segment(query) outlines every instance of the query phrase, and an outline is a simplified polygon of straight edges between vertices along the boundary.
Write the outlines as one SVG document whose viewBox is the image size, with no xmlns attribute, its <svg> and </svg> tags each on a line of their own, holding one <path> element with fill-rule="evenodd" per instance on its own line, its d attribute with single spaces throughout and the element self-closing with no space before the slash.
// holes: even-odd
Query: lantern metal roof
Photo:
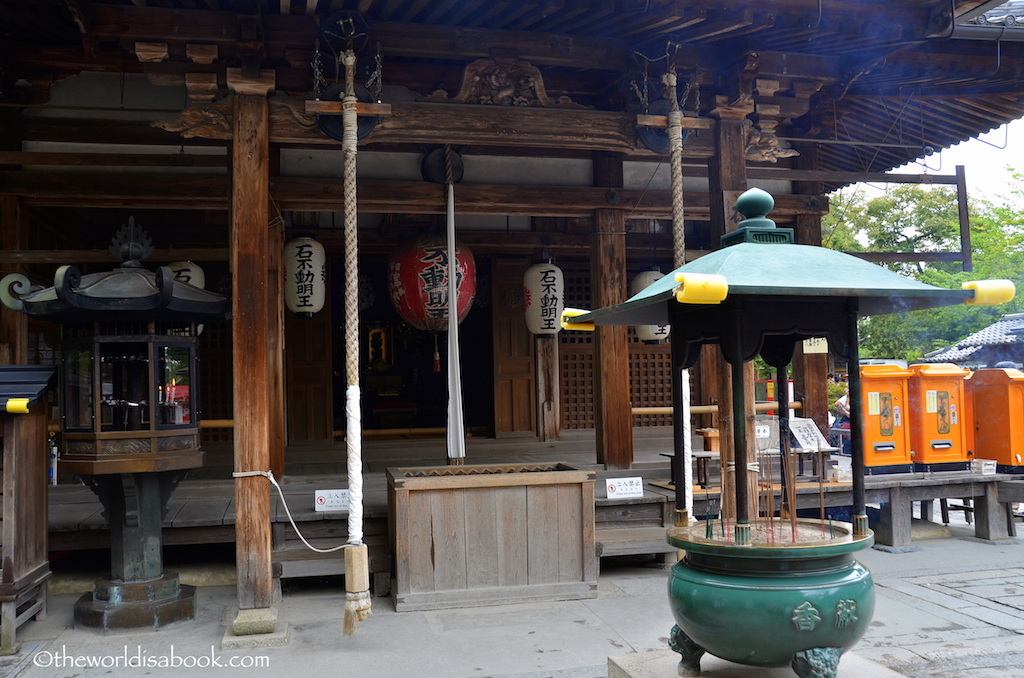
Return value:
<svg viewBox="0 0 1024 678">
<path fill-rule="evenodd" d="M 61 266 L 55 274 L 53 287 L 28 291 L 27 279 L 19 274 L 12 274 L 0 281 L 0 297 L 9 308 L 41 319 L 64 323 L 116 318 L 135 321 L 203 322 L 224 319 L 230 308 L 230 300 L 226 297 L 176 280 L 170 268 L 161 265 L 155 272 L 145 269 L 136 261 L 129 261 L 111 271 L 81 275 L 76 267 L 69 265 Z M 13 289 L 21 295 L 19 300 L 9 294 L 10 285 L 22 283 Z"/>
<path fill-rule="evenodd" d="M 0 283 L 0 301 L 9 308 L 40 319 L 63 323 L 109 320 L 140 322 L 154 321 L 184 323 L 224 320 L 230 312 L 230 298 L 177 280 L 169 267 L 161 266 L 154 272 L 143 267 L 141 261 L 153 252 L 152 242 L 147 233 L 131 217 L 112 238 L 109 252 L 123 262 L 120 267 L 110 271 L 82 275 L 74 265 L 63 265 L 55 272 L 53 288 L 33 288 L 26 276 L 17 273 L 6 276 Z M 12 287 L 19 297 L 11 295 Z"/>
<path fill-rule="evenodd" d="M 0 369 L 0 411 L 16 414 L 27 413 L 30 408 L 40 401 L 47 389 L 55 385 L 56 381 L 56 369 L 51 366 L 27 365 L 2 365 Z"/>
</svg>

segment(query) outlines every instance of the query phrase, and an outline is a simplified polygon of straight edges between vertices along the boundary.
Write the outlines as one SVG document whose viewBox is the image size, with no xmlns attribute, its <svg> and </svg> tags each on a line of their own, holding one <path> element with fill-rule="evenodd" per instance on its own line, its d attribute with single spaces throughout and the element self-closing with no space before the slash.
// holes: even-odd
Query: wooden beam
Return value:
<svg viewBox="0 0 1024 678">
<path fill-rule="evenodd" d="M 375 41 L 379 42 L 383 56 L 420 58 L 468 60 L 491 57 L 493 48 L 516 50 L 519 59 L 526 60 L 537 66 L 559 66 L 573 68 L 602 69 L 623 72 L 628 68 L 628 44 L 621 40 L 576 35 L 564 36 L 522 31 L 493 30 L 407 23 L 370 22 L 370 30 Z M 685 46 L 684 51 L 700 51 Z"/>
<path fill-rule="evenodd" d="M 62 172 L 54 171 L 0 171 L 0 195 L 21 195 L 30 206 L 126 206 L 177 209 L 228 209 L 229 179 L 221 175 Z M 460 184 L 455 189 L 457 214 L 483 214 L 585 217 L 596 207 L 604 206 L 625 211 L 631 219 L 666 218 L 672 214 L 671 196 L 668 191 L 587 187 Z M 447 209 L 435 183 L 365 180 L 359 182 L 359 209 L 364 212 L 442 214 Z M 342 178 L 275 177 L 270 184 L 273 197 L 281 210 L 343 210 Z M 776 217 L 828 213 L 827 196 L 777 195 L 773 213 Z M 705 221 L 709 214 L 709 193 L 685 192 L 688 218 Z"/>
<path fill-rule="evenodd" d="M 169 154 L 136 154 L 90 153 L 40 152 L 0 151 L 0 165 L 93 166 L 156 167 L 227 167 L 228 159 L 226 155 Z"/>
<path fill-rule="evenodd" d="M 319 114 L 342 115 L 343 102 L 336 101 L 305 100 L 305 112 L 308 114 Z M 357 115 L 373 116 L 386 115 L 391 115 L 391 104 L 377 104 L 357 102 L 356 107 Z"/>
<path fill-rule="evenodd" d="M 553 109 L 426 103 L 396 103 L 391 105 L 391 115 L 384 118 L 362 144 L 390 143 L 477 145 L 555 148 L 648 153 L 636 138 L 634 127 L 635 117 L 629 114 L 584 110 Z M 305 143 L 339 145 L 321 132 L 313 117 L 305 113 L 305 100 L 275 96 L 272 101 L 272 139 L 278 143 Z"/>
<path fill-rule="evenodd" d="M 227 177 L 186 174 L 171 175 L 111 172 L 107 173 L 29 171 L 0 172 L 0 195 L 20 195 L 31 205 L 99 206 L 116 207 L 121 206 L 175 209 L 227 209 L 229 202 L 229 181 Z"/>
<path fill-rule="evenodd" d="M 635 134 L 636 114 L 576 109 L 556 109 L 427 103 L 394 103 L 388 116 L 384 117 L 371 134 L 360 142 L 363 146 L 374 144 L 444 144 L 499 147 L 568 149 L 615 152 L 645 157 L 657 157 L 640 143 Z M 278 96 L 271 98 L 271 143 L 328 145 L 340 148 L 340 143 L 326 136 L 320 129 L 313 114 L 307 112 L 307 101 L 299 98 Z M 187 108 L 177 120 L 158 123 L 159 128 L 180 134 L 186 138 L 230 140 L 230 100 L 224 102 Z M 684 148 L 684 157 L 706 158 L 714 152 L 711 135 L 700 135 L 688 141 Z"/>
<path fill-rule="evenodd" d="M 106 250 L 10 250 L 6 249 L 0 252 L 0 264 L 57 264 L 112 263 L 117 260 Z M 229 261 L 229 248 L 223 248 L 191 248 L 157 249 L 145 260 L 149 263 L 183 261 Z"/>
<path fill-rule="evenodd" d="M 234 470 L 238 472 L 267 471 L 270 466 L 270 442 L 267 344 L 269 340 L 267 281 L 269 239 L 268 232 L 269 214 L 268 197 L 269 131 L 267 100 L 262 97 L 238 96 L 235 101 L 231 213 L 232 314 L 234 420 L 246 423 L 234 430 Z M 273 603 L 271 560 L 270 483 L 263 476 L 235 478 L 237 592 L 240 610 L 271 607 Z"/>
<path fill-rule="evenodd" d="M 629 213 L 630 219 L 667 218 L 673 213 L 670 191 L 580 187 L 516 186 L 476 184 L 459 184 L 455 190 L 456 212 L 462 214 L 507 214 L 512 215 L 585 217 L 598 206 L 612 207 L 608 199 L 615 200 L 615 207 Z M 367 181 L 359 183 L 359 210 L 370 212 L 440 214 L 445 212 L 443 196 L 438 194 L 436 185 L 423 182 Z M 278 178 L 272 181 L 273 196 L 282 209 L 339 210 L 343 208 L 339 189 L 342 179 Z M 778 217 L 806 213 L 828 213 L 828 202 L 826 196 L 803 196 L 777 195 L 773 214 Z M 685 192 L 688 219 L 707 220 L 709 212 L 709 197 L 707 193 Z"/>
</svg>

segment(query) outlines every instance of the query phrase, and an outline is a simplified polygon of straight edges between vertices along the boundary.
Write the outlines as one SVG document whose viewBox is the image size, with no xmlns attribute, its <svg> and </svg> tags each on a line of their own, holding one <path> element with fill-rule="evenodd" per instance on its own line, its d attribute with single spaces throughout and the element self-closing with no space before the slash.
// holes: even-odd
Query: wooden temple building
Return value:
<svg viewBox="0 0 1024 678">
<path fill-rule="evenodd" d="M 965 175 L 952 167 L 921 175 L 886 175 L 887 171 L 1024 116 L 1024 30 L 967 23 L 1001 3 L 992 0 L 0 0 L 0 268 L 47 286 L 58 266 L 73 263 L 84 272 L 110 269 L 109 238 L 132 217 L 154 242 L 148 265 L 190 260 L 205 267 L 207 287 L 232 297 L 232 320 L 207 326 L 201 338 L 203 440 L 233 445 L 236 470 L 271 469 L 280 477 L 291 450 L 332 443 L 344 428 L 343 165 L 337 83 L 344 80 L 339 54 L 353 48 L 360 94 L 357 189 L 363 429 L 418 431 L 444 428 L 445 373 L 432 370 L 435 336 L 404 324 L 388 301 L 387 257 L 404 241 L 445 221 L 444 147 L 458 163 L 454 198 L 458 238 L 476 257 L 478 293 L 461 330 L 466 427 L 478 435 L 546 442 L 571 429 L 596 429 L 594 461 L 609 468 L 631 467 L 634 426 L 670 426 L 665 414 L 634 414 L 634 409 L 669 405 L 669 343 L 644 344 L 626 327 L 534 338 L 523 319 L 522 276 L 537 256 L 551 256 L 566 274 L 566 306 L 597 308 L 624 301 L 632 278 L 653 266 L 675 269 L 674 247 L 682 245 L 688 261 L 714 249 L 738 221 L 735 198 L 752 185 L 774 194 L 773 220 L 795 230 L 798 243 L 819 245 L 830 190 L 856 181 L 946 183 L 959 189 L 963 239 L 957 252 L 863 254 L 874 260 L 971 261 Z M 269 490 L 263 478 L 238 478 L 236 500 L 240 608 L 271 606 Z M 285 311 L 283 245 L 301 232 L 323 243 L 328 257 L 327 305 L 311 319 Z M 0 321 L 3 360 L 13 364 L 53 363 L 58 329 L 4 309 Z M 662 74 L 674 71 L 683 130 L 684 225 L 673 224 Z M 795 399 L 823 426 L 826 418 L 826 356 L 808 353 L 795 359 Z M 727 379 L 720 359 L 710 351 L 692 373 L 692 402 L 715 405 Z M 713 427 L 714 416 L 703 414 L 694 423 Z"/>
</svg>

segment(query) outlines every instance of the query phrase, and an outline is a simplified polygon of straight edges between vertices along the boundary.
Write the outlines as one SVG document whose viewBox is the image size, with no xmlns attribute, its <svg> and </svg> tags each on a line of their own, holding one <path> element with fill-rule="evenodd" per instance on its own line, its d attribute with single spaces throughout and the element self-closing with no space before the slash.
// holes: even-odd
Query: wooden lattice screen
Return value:
<svg viewBox="0 0 1024 678">
<path fill-rule="evenodd" d="M 206 325 L 199 337 L 200 384 L 201 420 L 233 419 L 232 322 L 226 321 Z M 201 443 L 230 442 L 233 438 L 233 428 L 202 428 L 201 435 Z"/>
<path fill-rule="evenodd" d="M 595 427 L 594 412 L 593 335 L 587 332 L 563 331 L 559 333 L 559 353 L 562 396 L 562 429 L 585 429 Z M 629 331 L 630 353 L 630 396 L 633 407 L 671 406 L 671 381 L 670 346 L 667 342 L 651 345 L 641 343 L 631 327 Z M 590 298 L 589 270 L 563 267 L 566 288 L 565 303 L 568 308 L 591 308 Z M 636 415 L 633 419 L 634 426 L 671 426 L 671 415 Z"/>
</svg>

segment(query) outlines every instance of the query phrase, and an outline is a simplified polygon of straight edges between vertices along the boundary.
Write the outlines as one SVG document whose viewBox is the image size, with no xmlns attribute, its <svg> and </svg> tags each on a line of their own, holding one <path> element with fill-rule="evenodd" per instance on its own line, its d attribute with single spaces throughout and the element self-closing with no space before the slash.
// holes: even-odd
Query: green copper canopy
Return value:
<svg viewBox="0 0 1024 678">
<path fill-rule="evenodd" d="M 727 282 L 729 299 L 738 296 L 846 298 L 859 299 L 859 313 L 863 316 L 915 310 L 958 304 L 973 297 L 974 291 L 944 289 L 918 282 L 856 257 L 822 247 L 788 244 L 739 243 L 708 254 L 677 269 L 623 303 L 596 310 L 571 319 L 575 323 L 593 322 L 598 325 L 643 325 L 668 323 L 670 318 L 669 303 L 674 304 L 675 272 L 723 275 Z"/>
</svg>

